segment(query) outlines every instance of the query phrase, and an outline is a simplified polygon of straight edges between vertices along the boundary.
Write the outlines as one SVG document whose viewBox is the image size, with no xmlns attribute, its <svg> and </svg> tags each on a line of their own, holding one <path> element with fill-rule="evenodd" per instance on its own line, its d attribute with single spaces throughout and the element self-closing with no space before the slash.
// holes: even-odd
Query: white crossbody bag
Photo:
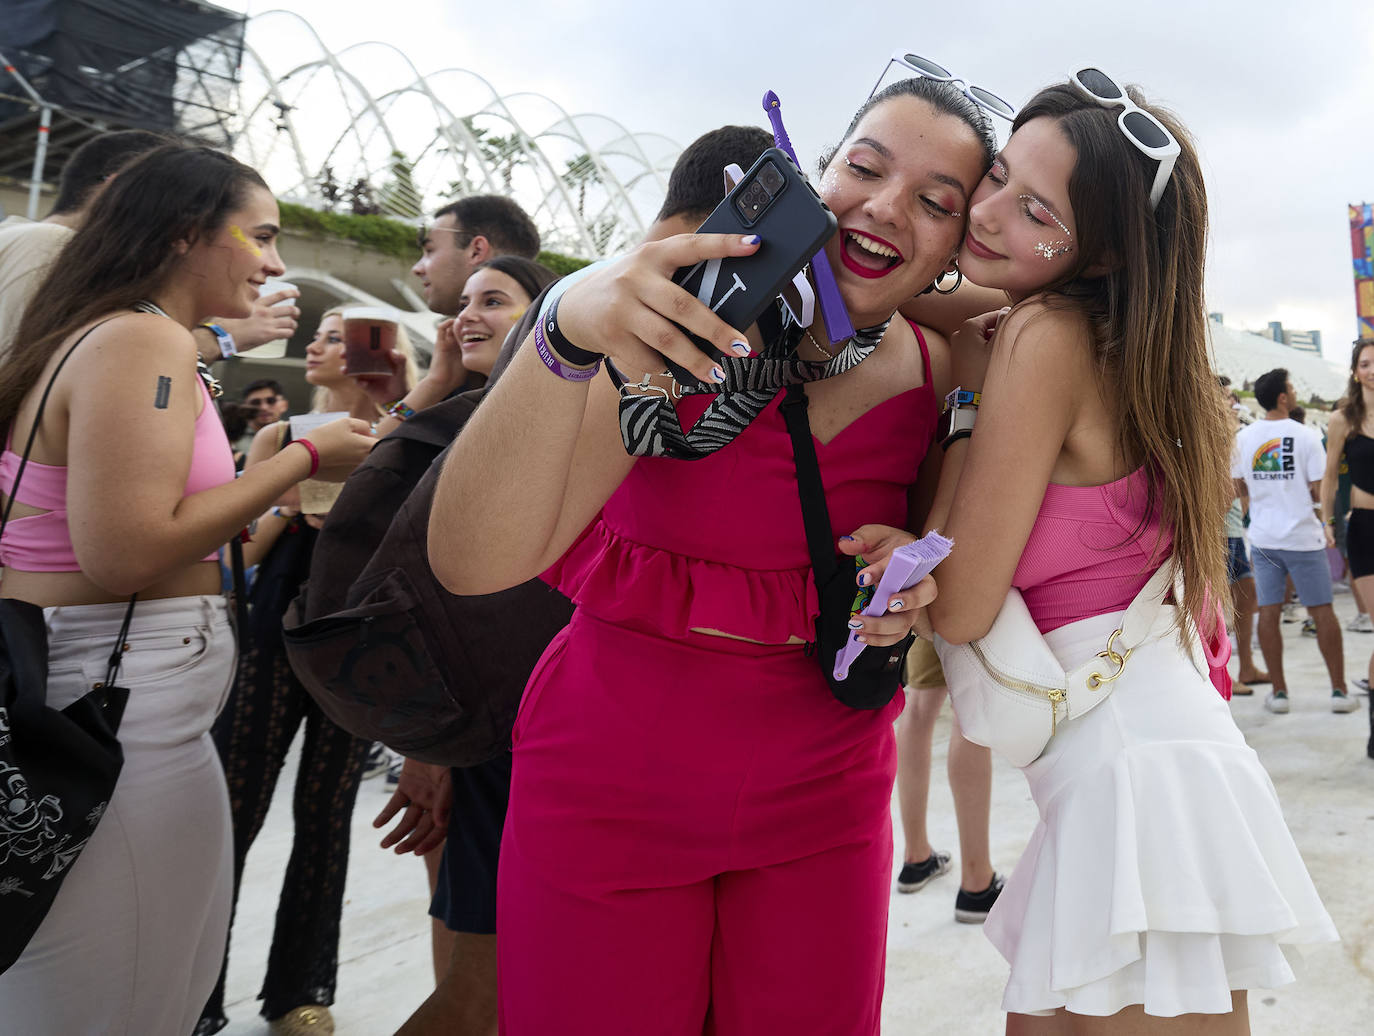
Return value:
<svg viewBox="0 0 1374 1036">
<path fill-rule="evenodd" d="M 1175 607 L 1163 603 L 1175 581 L 1175 567 L 1171 561 L 1159 568 L 1125 611 L 1120 627 L 1108 636 L 1104 649 L 1067 672 L 1031 617 L 1020 591 L 1012 587 L 990 630 L 980 639 L 964 644 L 950 644 L 935 634 L 934 640 L 963 735 L 975 743 L 989 747 L 1020 768 L 1040 757 L 1062 721 L 1078 719 L 1105 700 L 1124 671 L 1134 650 L 1174 631 Z M 1203 675 L 1208 671 L 1195 635 L 1191 652 L 1195 666 Z M 1174 598 L 1182 600 L 1180 585 Z"/>
</svg>

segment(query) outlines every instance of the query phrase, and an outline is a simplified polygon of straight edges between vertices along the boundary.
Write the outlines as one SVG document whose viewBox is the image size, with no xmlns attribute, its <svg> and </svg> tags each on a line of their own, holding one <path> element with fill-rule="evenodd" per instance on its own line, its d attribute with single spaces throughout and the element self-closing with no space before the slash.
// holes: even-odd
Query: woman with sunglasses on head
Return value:
<svg viewBox="0 0 1374 1036">
<path fill-rule="evenodd" d="M 1286 828 L 1271 782 L 1229 715 L 1225 631 L 1218 606 L 1227 583 L 1218 529 L 1230 501 L 1230 433 L 1209 363 L 1203 301 L 1206 200 L 1197 156 L 1181 124 L 1093 68 L 1043 91 L 1019 112 L 1012 135 L 974 195 L 959 267 L 973 282 L 1008 292 L 1014 307 L 969 322 L 951 340 L 955 380 L 982 399 L 950 412 L 939 493 L 928 520 L 956 542 L 937 574 L 941 592 L 928 611 L 936 634 L 953 645 L 984 638 L 1014 587 L 1064 670 L 1101 656 L 1100 703 L 1057 726 L 1041 756 L 1023 768 L 1042 818 L 984 928 L 1012 967 L 1003 1003 L 1009 1033 L 1249 1032 L 1245 989 L 1287 984 L 1296 947 L 1337 938 Z M 1127 608 L 1161 568 L 1172 564 L 1183 579 L 1175 628 L 1166 611 L 1129 652 L 1113 651 Z M 855 549 L 876 556 L 907 536 L 869 527 L 857 531 Z"/>
<path fill-rule="evenodd" d="M 0 544 L 1 594 L 43 607 L 48 631 L 47 706 L 64 709 L 103 680 L 112 644 L 123 639 L 117 685 L 130 691 L 118 732 L 124 762 L 112 797 L 22 957 L 0 976 L 0 1017 L 7 1032 L 61 1036 L 74 1033 L 187 1034 L 214 982 L 229 922 L 231 841 L 227 795 L 209 729 L 234 677 L 235 643 L 220 588 L 218 549 L 306 474 L 340 480 L 363 458 L 374 443 L 363 422 L 336 420 L 239 479 L 212 397 L 219 388 L 199 365 L 191 330 L 207 314 L 249 316 L 263 281 L 284 271 L 276 250 L 278 206 L 257 172 L 209 148 L 167 144 L 122 170 L 62 253 L 20 323 L 16 343 L 0 370 L 0 425 L 8 426 L 8 444 L 0 459 L 0 489 L 14 506 Z M 29 460 L 16 491 L 13 485 L 26 442 Z M 128 633 L 120 625 L 136 593 Z"/>
<path fill-rule="evenodd" d="M 893 722 L 902 702 L 863 712 L 837 703 L 809 650 L 819 604 L 801 514 L 791 440 L 776 395 L 722 447 L 686 464 L 657 447 L 627 455 L 615 385 L 573 365 L 589 351 L 605 353 L 630 382 L 663 370 L 666 356 L 708 384 L 720 360 L 700 352 L 673 323 L 706 337 L 722 356 L 736 358 L 793 342 L 726 325 L 669 278 L 680 266 L 756 250 L 756 241 L 700 234 L 655 242 L 572 283 L 540 320 L 559 332 L 557 353 L 540 334 L 520 352 L 454 446 L 437 489 L 430 527 L 430 559 L 439 578 L 458 593 L 487 593 L 545 573 L 579 605 L 531 678 L 515 727 L 512 788 L 500 858 L 498 943 L 501 1025 L 512 1036 L 542 1033 L 756 1031 L 849 1034 L 878 1032 L 892 853 Z M 947 379 L 944 344 L 893 312 L 949 269 L 962 238 L 967 200 L 992 155 L 993 132 L 983 111 L 955 86 L 920 78 L 900 81 L 867 101 L 824 166 L 818 188 L 840 225 L 824 249 L 856 331 L 854 343 L 831 343 L 821 319 L 795 334 L 796 356 L 822 364 L 842 349 L 872 351 L 843 373 L 804 386 L 836 537 L 872 512 L 906 523 L 911 490 L 934 431 L 936 394 Z M 886 646 L 903 640 L 928 581 L 887 615 L 855 621 L 867 643 Z M 673 386 L 662 381 L 659 398 L 688 429 L 715 404 L 710 394 L 669 403 Z"/>
</svg>

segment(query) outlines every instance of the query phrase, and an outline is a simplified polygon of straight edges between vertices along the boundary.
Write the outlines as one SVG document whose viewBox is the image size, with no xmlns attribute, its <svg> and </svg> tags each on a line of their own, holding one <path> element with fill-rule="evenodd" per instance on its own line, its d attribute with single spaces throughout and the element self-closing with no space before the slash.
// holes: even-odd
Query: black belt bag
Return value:
<svg viewBox="0 0 1374 1036">
<path fill-rule="evenodd" d="M 801 508 L 819 601 L 819 612 L 816 622 L 814 653 L 834 697 L 848 707 L 859 709 L 880 709 L 890 702 L 899 687 L 903 662 L 915 635 L 889 647 L 869 646 L 854 660 L 844 680 L 834 678 L 836 655 L 844 648 L 851 632 L 847 625 L 853 613 L 857 567 L 849 557 L 841 561 L 834 549 L 833 534 L 808 416 L 808 400 L 802 385 L 789 385 L 780 408 L 792 440 Z"/>
</svg>

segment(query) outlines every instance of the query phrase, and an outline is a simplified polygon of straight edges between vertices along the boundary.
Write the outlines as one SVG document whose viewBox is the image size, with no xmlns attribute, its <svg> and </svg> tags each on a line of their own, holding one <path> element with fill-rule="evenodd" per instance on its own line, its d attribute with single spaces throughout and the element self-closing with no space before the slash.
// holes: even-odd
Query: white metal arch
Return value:
<svg viewBox="0 0 1374 1036">
<path fill-rule="evenodd" d="M 634 133 L 612 117 L 593 113 L 572 114 L 552 98 L 528 90 L 502 95 L 490 81 L 469 69 L 447 68 L 424 76 L 401 50 L 385 42 L 363 41 L 331 52 L 310 23 L 294 12 L 273 9 L 250 18 L 239 109 L 242 121 L 236 151 L 260 170 L 283 197 L 323 206 L 320 178 L 324 166 L 342 172 L 350 183 L 362 180 L 394 192 L 389 196 L 426 212 L 452 199 L 449 183 L 512 196 L 531 213 L 550 247 L 591 258 L 633 243 L 652 220 L 680 145 L 660 133 Z M 385 89 L 372 89 L 359 72 L 390 62 L 391 81 Z M 457 96 L 474 87 L 475 105 L 441 101 L 436 85 L 446 79 L 456 87 L 444 96 Z M 275 59 L 260 42 L 279 45 L 289 37 L 289 69 L 281 71 L 288 58 Z M 501 140 L 506 152 L 493 157 L 487 137 Z M 289 155 L 276 144 L 280 132 L 289 138 Z M 396 154 L 404 156 L 407 171 L 393 171 Z M 381 49 L 386 62 L 363 61 Z"/>
</svg>

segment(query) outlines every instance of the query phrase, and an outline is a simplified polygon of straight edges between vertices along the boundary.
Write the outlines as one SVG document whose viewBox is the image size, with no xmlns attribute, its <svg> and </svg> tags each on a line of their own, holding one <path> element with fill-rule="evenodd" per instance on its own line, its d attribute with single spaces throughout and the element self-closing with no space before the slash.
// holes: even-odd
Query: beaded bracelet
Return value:
<svg viewBox="0 0 1374 1036">
<path fill-rule="evenodd" d="M 403 398 L 397 400 L 388 406 L 385 411 L 386 415 L 396 418 L 403 422 L 408 420 L 414 417 L 417 411 L 413 408 L 407 405 Z"/>
<path fill-rule="evenodd" d="M 307 478 L 313 478 L 318 472 L 320 465 L 320 456 L 318 451 L 314 444 L 305 438 L 292 439 L 293 443 L 303 446 L 311 456 L 311 466 Z"/>
</svg>

